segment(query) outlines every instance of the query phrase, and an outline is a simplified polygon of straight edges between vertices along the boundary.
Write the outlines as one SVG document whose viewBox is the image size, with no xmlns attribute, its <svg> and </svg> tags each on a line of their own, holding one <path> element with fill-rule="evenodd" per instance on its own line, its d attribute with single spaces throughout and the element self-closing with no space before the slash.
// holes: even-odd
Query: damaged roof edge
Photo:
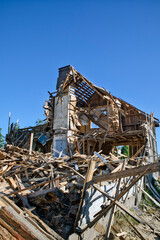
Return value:
<svg viewBox="0 0 160 240">
<path fill-rule="evenodd" d="M 72 65 L 67 65 L 67 66 L 59 68 L 59 75 L 56 88 L 58 89 L 61 84 L 63 84 L 63 89 L 64 89 L 69 85 L 72 83 L 73 79 L 71 81 L 67 81 L 69 80 L 69 76 L 76 74 L 80 76 L 84 82 L 86 82 L 89 86 L 89 87 L 93 89 L 102 97 L 106 95 L 112 99 L 114 99 L 113 98 L 118 100 L 122 103 L 128 105 L 133 108 L 140 113 L 146 116 L 151 117 L 151 115 L 137 108 L 131 104 L 127 102 L 120 98 L 114 96 L 104 88 L 99 87 L 94 84 L 77 71 Z M 154 117 L 153 118 L 157 124 L 159 124 L 160 120 Z M 70 71 L 71 69 L 73 72 L 72 74 Z M 75 80 L 75 76 L 74 75 L 74 80 Z"/>
</svg>

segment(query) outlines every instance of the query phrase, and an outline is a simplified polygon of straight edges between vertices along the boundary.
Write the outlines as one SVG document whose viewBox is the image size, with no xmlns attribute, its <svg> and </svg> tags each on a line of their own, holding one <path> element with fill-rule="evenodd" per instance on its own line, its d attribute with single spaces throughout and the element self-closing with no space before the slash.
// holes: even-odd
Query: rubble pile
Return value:
<svg viewBox="0 0 160 240">
<path fill-rule="evenodd" d="M 65 237 L 73 231 L 73 226 L 76 213 L 78 209 L 78 205 L 80 197 L 80 194 L 74 190 L 68 193 L 65 193 L 58 188 L 57 187 L 53 189 L 51 189 L 43 190 L 37 193 L 36 192 L 32 194 L 28 195 L 28 200 L 29 204 L 35 207 L 35 211 L 45 223 L 56 231 L 63 237 Z"/>
<path fill-rule="evenodd" d="M 79 208 L 81 207 L 81 200 L 83 200 L 86 183 L 92 179 L 96 181 L 94 182 L 103 181 L 103 176 L 112 177 L 112 175 L 117 183 L 119 177 L 114 177 L 117 173 L 121 174 L 121 170 L 130 171 L 129 175 L 137 175 L 137 173 L 132 173 L 132 168 L 138 169 L 137 166 L 145 167 L 142 161 L 135 161 L 133 157 L 129 159 L 125 155 L 121 154 L 119 156 L 115 156 L 115 154 L 111 153 L 107 156 L 95 151 L 93 156 L 89 156 L 77 153 L 71 157 L 67 156 L 53 157 L 51 153 L 43 153 L 35 151 L 29 152 L 29 150 L 23 149 L 10 145 L 6 145 L 5 149 L 0 149 L 0 177 L 1 185 L 0 189 L 1 197 L 7 196 L 11 199 L 23 210 L 35 215 L 57 233 L 64 239 L 67 239 L 69 235 L 73 233 L 75 223 L 78 219 Z M 130 182 L 122 182 L 121 188 L 125 187 Z M 94 162 L 94 167 L 90 167 L 91 162 Z M 93 177 L 88 178 L 89 174 Z M 93 183 L 94 188 L 98 189 Z M 154 171 L 152 167 L 151 172 Z"/>
<path fill-rule="evenodd" d="M 112 164 L 103 162 L 97 155 L 92 156 L 87 156 L 83 154 L 76 154 L 71 157 L 66 156 L 57 158 L 53 157 L 51 153 L 44 154 L 39 152 L 33 151 L 29 155 L 29 150 L 10 145 L 6 145 L 6 148 L 0 150 L 0 173 L 2 185 L 8 188 L 3 182 L 7 182 L 10 186 L 10 193 L 12 190 L 21 192 L 21 196 L 19 193 L 11 197 L 17 205 L 21 207 L 34 208 L 33 212 L 37 214 L 46 224 L 58 232 L 63 237 L 69 234 L 73 231 L 74 220 L 77 212 L 83 185 L 82 178 L 71 170 L 77 169 L 80 174 L 85 176 L 87 171 L 88 164 L 92 158 L 97 162 L 94 175 L 111 172 L 120 164 L 114 160 L 116 157 L 112 155 L 107 157 L 102 155 L 113 163 Z M 8 189 L 3 189 L 4 194 L 8 193 Z M 29 189 L 23 192 L 22 189 Z"/>
<path fill-rule="evenodd" d="M 140 202 L 145 186 L 149 187 L 156 199 L 151 198 L 158 207 L 160 201 L 158 193 L 152 183 L 152 172 L 157 178 L 160 167 L 155 131 L 155 127 L 159 127 L 159 119 L 153 117 L 153 113 L 148 114 L 121 99 L 114 96 L 104 88 L 100 88 L 84 77 L 70 65 L 60 68 L 57 82 L 56 91 L 49 94 L 49 98 L 44 105 L 46 119 L 26 128 L 19 128 L 17 124 L 12 123 L 9 114 L 8 131 L 5 149 L 0 149 L 0 225 L 17 239 L 44 240 L 60 240 L 67 239 L 71 240 L 86 239 L 99 239 L 100 236 L 105 235 L 105 239 L 110 239 L 110 234 L 115 212 L 117 207 L 137 221 L 148 226 L 155 232 L 155 227 L 136 216 L 129 209 Z M 127 146 L 127 157 L 121 153 L 122 146 Z"/>
<path fill-rule="evenodd" d="M 17 147 L 10 145 L 6 145 L 6 149 L 1 149 L 0 154 L 0 174 L 2 183 L 8 182 L 11 187 L 14 191 L 21 190 L 28 187 L 27 194 L 22 192 L 22 197 L 14 197 L 12 198 L 18 206 L 25 207 L 34 207 L 34 212 L 45 222 L 52 228 L 56 230 L 63 236 L 71 232 L 73 228 L 74 220 L 78 207 L 80 196 L 80 191 L 84 184 L 77 183 L 79 176 L 77 176 L 68 169 L 66 169 L 65 164 L 73 166 L 69 157 L 54 158 L 49 154 L 43 154 L 38 152 L 32 151 L 32 154 L 30 156 L 28 150 Z M 6 189 L 4 189 L 4 193 L 7 193 Z"/>
</svg>

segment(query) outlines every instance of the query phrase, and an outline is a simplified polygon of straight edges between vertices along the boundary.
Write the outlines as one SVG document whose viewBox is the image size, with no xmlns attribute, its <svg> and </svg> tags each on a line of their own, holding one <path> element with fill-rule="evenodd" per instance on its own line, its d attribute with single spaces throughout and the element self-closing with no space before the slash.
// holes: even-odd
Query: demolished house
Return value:
<svg viewBox="0 0 160 240">
<path fill-rule="evenodd" d="M 57 91 L 49 94 L 49 98 L 44 104 L 46 123 L 33 127 L 18 129 L 15 124 L 9 125 L 9 131 L 6 137 L 7 144 L 5 150 L 1 150 L 0 156 L 2 169 L 0 173 L 3 192 L 0 203 L 5 206 L 6 212 L 1 207 L 0 214 L 1 220 L 0 224 L 7 229 L 14 237 L 19 236 L 23 239 L 78 239 L 79 235 L 83 239 L 95 239 L 103 234 L 108 240 L 114 219 L 114 214 L 117 207 L 139 222 L 148 223 L 132 213 L 129 209 L 140 202 L 143 188 L 147 185 L 153 193 L 159 203 L 160 199 L 153 185 L 152 178 L 153 172 L 157 178 L 160 166 L 156 140 L 155 127 L 159 127 L 159 120 L 135 107 L 121 99 L 114 96 L 104 88 L 97 87 L 69 65 L 59 69 L 59 76 L 57 82 Z M 17 220 L 14 214 L 15 207 L 23 219 L 18 220 L 26 226 L 26 230 L 16 228 L 13 222 Z M 120 148 L 125 145 L 129 146 L 129 156 L 121 155 Z"/>
</svg>

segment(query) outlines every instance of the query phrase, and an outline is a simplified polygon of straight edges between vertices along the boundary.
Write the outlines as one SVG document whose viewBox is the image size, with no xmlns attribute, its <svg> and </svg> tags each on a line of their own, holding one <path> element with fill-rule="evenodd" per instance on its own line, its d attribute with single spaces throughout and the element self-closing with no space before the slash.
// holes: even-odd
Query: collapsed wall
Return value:
<svg viewBox="0 0 160 240">
<path fill-rule="evenodd" d="M 144 144 L 144 147 L 137 157 L 141 155 L 148 157 L 152 163 L 157 157 L 157 152 L 155 128 L 159 126 L 159 120 L 153 117 L 153 114 L 149 115 L 131 105 L 121 99 L 115 97 L 106 90 L 98 87 L 89 81 L 79 73 L 70 65 L 59 69 L 59 76 L 57 82 L 57 91 L 55 96 L 50 94 L 52 102 L 50 111 L 54 116 L 52 120 L 53 140 L 52 149 L 55 156 L 62 151 L 70 156 L 76 152 L 87 154 L 92 154 L 96 151 L 102 150 L 104 154 L 108 154 L 116 146 L 129 145 L 129 152 L 131 158 Z"/>
</svg>

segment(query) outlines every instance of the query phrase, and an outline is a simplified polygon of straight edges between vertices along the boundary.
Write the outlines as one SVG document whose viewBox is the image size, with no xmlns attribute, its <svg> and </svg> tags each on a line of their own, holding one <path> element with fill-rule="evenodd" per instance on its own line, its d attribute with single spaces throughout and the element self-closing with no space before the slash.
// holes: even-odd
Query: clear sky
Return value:
<svg viewBox="0 0 160 240">
<path fill-rule="evenodd" d="M 100 87 L 104 87 L 114 95 L 125 100 L 144 111 L 148 113 L 154 112 L 155 117 L 160 118 L 159 106 L 160 98 L 160 0 L 125 0 L 113 0 L 109 1 L 105 0 L 49 0 L 4 0 L 0 0 L 0 94 L 1 98 L 0 105 L 0 125 L 3 135 L 7 133 L 8 117 L 8 113 L 11 112 L 12 116 L 11 120 L 15 122 L 18 118 L 20 127 L 24 127 L 34 125 L 37 118 L 44 119 L 42 106 L 48 97 L 47 91 L 55 91 L 58 72 L 58 68 L 67 65 L 71 65 L 88 79 Z M 160 128 L 157 128 L 157 132 L 158 148 L 160 153 Z"/>
</svg>

